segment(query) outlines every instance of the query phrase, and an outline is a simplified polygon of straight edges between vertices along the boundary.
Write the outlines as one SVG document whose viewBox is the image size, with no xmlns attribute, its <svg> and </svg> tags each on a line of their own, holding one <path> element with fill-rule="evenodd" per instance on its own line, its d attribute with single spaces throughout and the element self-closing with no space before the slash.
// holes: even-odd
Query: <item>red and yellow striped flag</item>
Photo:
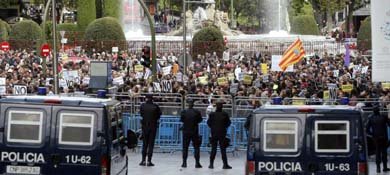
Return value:
<svg viewBox="0 0 390 175">
<path fill-rule="evenodd" d="M 283 72 L 284 71 L 286 70 L 288 66 L 292 65 L 298 62 L 305 56 L 305 52 L 303 48 L 303 44 L 301 40 L 299 38 L 293 43 L 292 43 L 284 53 L 282 58 L 279 64 L 279 66 Z"/>
</svg>

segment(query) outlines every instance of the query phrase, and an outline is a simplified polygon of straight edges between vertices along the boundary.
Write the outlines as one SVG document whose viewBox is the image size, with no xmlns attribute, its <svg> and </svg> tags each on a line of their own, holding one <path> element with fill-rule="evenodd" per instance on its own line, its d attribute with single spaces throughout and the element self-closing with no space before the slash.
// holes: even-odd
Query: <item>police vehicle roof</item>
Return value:
<svg viewBox="0 0 390 175">
<path fill-rule="evenodd" d="M 94 98 L 90 97 L 79 97 L 59 96 L 7 96 L 1 99 L 0 98 L 0 103 L 11 103 L 32 104 L 53 104 L 69 106 L 90 107 L 101 107 L 118 103 L 118 101 L 111 99 Z"/>
<path fill-rule="evenodd" d="M 354 113 L 352 112 L 359 113 L 360 109 L 356 107 L 352 106 L 338 105 L 265 105 L 261 107 L 253 111 L 255 112 L 252 112 L 256 114 L 263 113 Z"/>
</svg>

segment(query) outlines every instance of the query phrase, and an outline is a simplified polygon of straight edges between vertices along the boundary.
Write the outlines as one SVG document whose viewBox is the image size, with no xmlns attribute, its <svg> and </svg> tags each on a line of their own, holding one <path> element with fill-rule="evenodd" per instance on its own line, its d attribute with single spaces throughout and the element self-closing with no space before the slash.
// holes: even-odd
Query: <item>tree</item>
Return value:
<svg viewBox="0 0 390 175">
<path fill-rule="evenodd" d="M 109 16 L 114 18 L 119 19 L 122 9 L 121 2 L 121 0 L 105 0 L 104 3 L 104 11 L 103 9 L 104 15 L 105 17 Z"/>
<path fill-rule="evenodd" d="M 112 46 L 113 47 L 118 47 L 121 49 L 125 49 L 126 47 L 126 42 L 125 35 L 120 24 L 118 20 L 112 17 L 106 17 L 98 19 L 97 19 L 88 25 L 84 35 L 84 40 L 86 44 L 87 49 L 91 49 L 94 48 L 99 51 L 111 51 Z"/>
<path fill-rule="evenodd" d="M 197 54 L 203 55 L 207 52 L 209 53 L 216 52 L 219 57 L 222 57 L 222 54 L 225 48 L 224 43 L 224 41 L 222 33 L 217 27 L 213 26 L 209 26 L 200 30 L 196 33 L 195 34 L 192 41 L 192 54 L 196 56 Z"/>
<path fill-rule="evenodd" d="M 304 35 L 319 35 L 320 33 L 317 25 L 315 21 L 314 16 L 305 15 L 301 15 L 301 16 L 294 17 L 292 22 L 291 25 L 291 33 L 295 34 Z"/>
<path fill-rule="evenodd" d="M 326 24 L 329 32 L 333 27 L 333 14 L 338 11 L 344 9 L 348 0 L 325 0 L 327 1 L 321 0 L 311 0 L 313 5 L 314 6 L 316 11 L 318 10 L 324 16 L 326 16 Z"/>
<path fill-rule="evenodd" d="M 77 20 L 78 26 L 80 30 L 84 30 L 92 21 L 96 19 L 96 13 L 95 0 L 78 0 L 77 3 Z"/>
<path fill-rule="evenodd" d="M 10 36 L 10 40 L 11 44 L 14 48 L 31 49 L 36 49 L 40 48 L 40 44 L 42 43 L 43 38 L 43 34 L 42 30 L 39 25 L 35 22 L 31 20 L 23 20 L 13 25 L 11 31 Z"/>
<path fill-rule="evenodd" d="M 357 46 L 359 50 L 363 51 L 367 50 L 371 50 L 372 46 L 372 42 L 371 37 L 372 39 L 371 30 L 371 21 L 370 17 L 367 17 L 362 23 L 360 27 L 359 32 L 357 36 Z"/>
</svg>

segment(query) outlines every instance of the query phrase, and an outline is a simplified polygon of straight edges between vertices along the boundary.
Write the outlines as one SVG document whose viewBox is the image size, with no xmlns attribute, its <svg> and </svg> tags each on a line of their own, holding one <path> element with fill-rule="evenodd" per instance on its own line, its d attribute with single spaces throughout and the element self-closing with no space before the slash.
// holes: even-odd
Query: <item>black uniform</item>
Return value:
<svg viewBox="0 0 390 175">
<path fill-rule="evenodd" d="M 389 171 L 390 169 L 388 169 L 387 164 L 387 148 L 388 138 L 387 129 L 390 124 L 389 120 L 388 120 L 387 116 L 380 115 L 379 109 L 378 107 L 374 107 L 374 113 L 369 116 L 369 120 L 367 126 L 367 133 L 372 134 L 375 145 L 376 151 L 376 159 L 377 171 L 379 174 L 381 165 L 380 167 L 381 162 L 383 162 L 383 171 Z"/>
<path fill-rule="evenodd" d="M 186 167 L 186 162 L 188 155 L 188 150 L 191 140 L 195 151 L 194 155 L 196 162 L 196 168 L 201 168 L 200 161 L 199 163 L 200 157 L 200 151 L 201 137 L 199 136 L 198 125 L 198 124 L 202 122 L 203 119 L 200 112 L 192 107 L 192 105 L 190 105 L 189 109 L 182 111 L 180 121 L 183 122 L 183 162 L 182 167 Z"/>
<path fill-rule="evenodd" d="M 142 119 L 141 123 L 142 127 L 143 140 L 142 153 L 142 161 L 139 165 L 144 166 L 145 164 L 146 156 L 148 156 L 148 166 L 154 166 L 151 162 L 152 157 L 153 153 L 155 139 L 158 126 L 158 120 L 159 120 L 162 113 L 158 105 L 154 104 L 152 98 L 148 96 L 148 100 L 145 103 L 141 105 L 140 110 L 140 112 Z"/>
<path fill-rule="evenodd" d="M 209 168 L 211 169 L 214 168 L 213 163 L 214 165 L 214 160 L 216 155 L 217 149 L 217 145 L 219 144 L 220 146 L 223 163 L 223 168 L 226 169 L 231 169 L 231 168 L 228 164 L 228 162 L 226 152 L 226 145 L 227 139 L 226 141 L 227 129 L 231 123 L 228 113 L 222 111 L 222 104 L 217 104 L 217 108 L 215 112 L 210 113 L 207 123 L 211 130 L 211 144 L 212 148 L 210 156 L 210 164 Z"/>
</svg>

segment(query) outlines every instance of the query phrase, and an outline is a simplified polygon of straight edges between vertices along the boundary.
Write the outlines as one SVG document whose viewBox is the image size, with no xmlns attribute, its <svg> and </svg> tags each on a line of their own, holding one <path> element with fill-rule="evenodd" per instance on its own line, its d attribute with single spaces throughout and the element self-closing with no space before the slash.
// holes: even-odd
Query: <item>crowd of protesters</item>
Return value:
<svg viewBox="0 0 390 175">
<path fill-rule="evenodd" d="M 148 68 L 140 67 L 143 61 L 140 53 L 131 53 L 121 52 L 117 54 L 105 53 L 89 53 L 69 51 L 61 54 L 59 68 L 60 72 L 76 70 L 79 77 L 71 85 L 60 79 L 60 89 L 62 93 L 69 93 L 77 91 L 87 91 L 89 82 L 90 60 L 112 60 L 112 75 L 114 80 L 123 79 L 123 81 L 115 84 L 119 86 L 119 92 L 129 92 L 134 95 L 144 93 L 160 92 L 221 96 L 225 95 L 268 98 L 272 97 L 291 98 L 306 98 L 320 101 L 324 98 L 323 93 L 328 90 L 329 84 L 336 84 L 337 98 L 348 97 L 353 101 L 360 98 L 366 99 L 379 98 L 388 100 L 390 96 L 389 91 L 379 83 L 372 83 L 371 78 L 371 64 L 369 58 L 358 55 L 352 56 L 349 64 L 345 64 L 344 54 L 336 55 L 325 53 L 320 53 L 305 57 L 299 63 L 295 64 L 292 72 L 271 71 L 271 55 L 266 53 L 256 53 L 252 55 L 246 55 L 242 53 L 230 53 L 231 57 L 220 58 L 214 53 L 208 53 L 194 57 L 193 61 L 189 63 L 185 72 L 180 60 L 181 56 L 174 53 L 158 53 L 158 82 L 167 81 L 171 84 L 167 89 L 161 85 L 158 89 L 151 80 L 151 72 Z M 28 93 L 36 93 L 39 86 L 44 86 L 48 88 L 49 93 L 53 91 L 53 79 L 51 59 L 47 57 L 45 68 L 43 59 L 34 52 L 12 50 L 7 52 L 0 52 L 0 77 L 6 78 L 5 87 L 5 94 L 12 94 L 12 85 L 24 85 L 28 87 Z M 351 89 L 342 89 L 343 85 L 351 85 Z M 263 64 L 267 64 L 267 70 L 262 69 Z M 252 104 L 256 106 L 261 104 Z"/>
</svg>

